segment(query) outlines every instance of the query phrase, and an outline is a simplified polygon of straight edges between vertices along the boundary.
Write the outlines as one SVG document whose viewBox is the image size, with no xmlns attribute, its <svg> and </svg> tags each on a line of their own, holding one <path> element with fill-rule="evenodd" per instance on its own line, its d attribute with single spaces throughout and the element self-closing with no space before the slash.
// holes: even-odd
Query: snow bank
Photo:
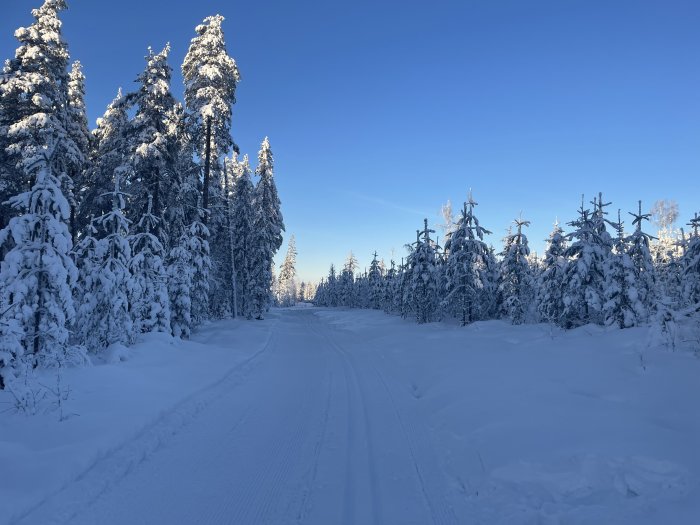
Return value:
<svg viewBox="0 0 700 525">
<path fill-rule="evenodd" d="M 71 390 L 64 414 L 69 417 L 60 423 L 56 411 L 27 418 L 8 409 L 0 412 L 0 523 L 10 523 L 77 478 L 98 460 L 145 433 L 152 426 L 162 429 L 187 424 L 187 401 L 207 402 L 204 394 L 220 380 L 263 348 L 269 337 L 274 321 L 259 322 L 229 321 L 209 323 L 200 329 L 190 341 L 176 340 L 164 334 L 147 334 L 132 348 L 117 346 L 110 349 L 102 363 L 86 369 L 70 369 L 65 374 L 65 379 Z M 146 455 L 159 445 L 156 440 L 139 450 L 130 451 L 131 456 Z M 11 406 L 7 394 L 0 391 L 0 406 Z M 49 376 L 45 378 L 49 383 L 54 380 Z"/>
</svg>

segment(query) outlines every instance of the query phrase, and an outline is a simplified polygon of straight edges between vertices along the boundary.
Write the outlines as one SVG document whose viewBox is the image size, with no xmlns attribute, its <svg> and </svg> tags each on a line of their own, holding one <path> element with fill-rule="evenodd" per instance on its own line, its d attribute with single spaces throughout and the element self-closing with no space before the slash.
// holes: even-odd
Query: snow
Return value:
<svg viewBox="0 0 700 525">
<path fill-rule="evenodd" d="M 72 390 L 67 410 L 76 414 L 60 423 L 53 412 L 31 418 L 0 412 L 0 523 L 131 523 L 327 523 L 642 524 L 691 524 L 700 522 L 700 420 L 697 416 L 700 363 L 694 354 L 649 347 L 647 328 L 612 329 L 589 325 L 565 332 L 544 324 L 515 326 L 501 321 L 479 321 L 464 327 L 441 323 L 419 325 L 374 311 L 303 307 L 273 310 L 264 322 L 224 321 L 204 325 L 188 343 L 153 333 L 132 348 L 114 347 L 106 363 L 65 373 Z"/>
</svg>

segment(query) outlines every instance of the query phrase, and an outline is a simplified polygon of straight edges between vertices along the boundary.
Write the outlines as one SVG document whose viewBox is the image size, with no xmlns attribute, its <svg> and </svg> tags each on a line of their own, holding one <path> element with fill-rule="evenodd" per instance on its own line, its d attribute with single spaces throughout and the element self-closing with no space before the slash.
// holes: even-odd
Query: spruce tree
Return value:
<svg viewBox="0 0 700 525">
<path fill-rule="evenodd" d="M 20 44 L 13 59 L 6 61 L 0 80 L 0 148 L 3 160 L 0 164 L 0 204 L 0 227 L 4 227 L 16 213 L 7 203 L 11 196 L 27 191 L 35 184 L 31 170 L 44 159 L 46 143 L 55 145 L 51 156 L 53 176 L 61 183 L 62 192 L 70 204 L 73 200 L 72 185 L 68 179 L 68 165 L 79 161 L 82 154 L 67 131 L 68 115 L 68 48 L 62 37 L 60 14 L 67 7 L 64 0 L 45 0 L 41 7 L 31 12 L 35 20 L 31 26 L 18 28 L 15 35 Z"/>
<path fill-rule="evenodd" d="M 543 266 L 538 279 L 537 294 L 537 309 L 540 319 L 544 321 L 559 324 L 561 316 L 564 310 L 563 296 L 565 283 L 564 279 L 567 263 L 565 256 L 567 245 L 563 231 L 558 222 L 556 222 L 548 240 L 548 245 L 543 262 Z"/>
<path fill-rule="evenodd" d="M 605 325 L 616 325 L 620 328 L 630 327 L 637 324 L 634 302 L 636 295 L 636 282 L 633 265 L 628 253 L 628 247 L 627 240 L 624 235 L 623 225 L 618 213 L 618 222 L 616 226 L 618 233 L 614 251 L 605 262 L 605 280 L 603 296 L 605 300 L 602 311 Z"/>
<path fill-rule="evenodd" d="M 683 275 L 683 280 L 682 297 L 685 305 L 689 306 L 694 308 L 700 304 L 700 215 L 696 212 L 694 216 L 690 221 L 688 225 L 692 228 L 692 234 L 687 243 L 687 247 L 682 259 Z"/>
<path fill-rule="evenodd" d="M 239 314 L 251 318 L 250 305 L 251 300 L 250 295 L 252 286 L 251 279 L 254 270 L 252 257 L 253 245 L 255 237 L 253 232 L 255 215 L 253 199 L 254 195 L 254 188 L 251 178 L 251 172 L 247 155 L 245 155 L 242 163 L 239 176 L 235 180 L 233 191 L 231 227 L 233 235 L 233 251 L 238 307 Z"/>
<path fill-rule="evenodd" d="M 181 116 L 181 108 L 170 91 L 171 69 L 167 62 L 170 47 L 168 43 L 160 53 L 154 53 L 150 47 L 146 58 L 146 67 L 137 79 L 140 85 L 138 91 L 130 96 L 130 102 L 137 107 L 129 128 L 129 142 L 131 171 L 128 190 L 131 195 L 128 212 L 133 223 L 138 224 L 144 214 L 152 214 L 157 220 L 153 225 L 153 232 L 163 247 L 169 245 L 165 218 L 170 199 L 177 195 L 178 182 L 175 168 L 178 156 L 179 139 L 178 135 Z"/>
<path fill-rule="evenodd" d="M 601 194 L 593 202 L 594 212 L 584 208 L 583 201 L 579 213 L 579 218 L 569 224 L 577 229 L 573 232 L 567 235 L 567 239 L 573 241 L 564 253 L 568 260 L 565 276 L 564 312 L 562 314 L 561 322 L 564 327 L 571 328 L 589 323 L 604 324 L 603 306 L 605 302 L 604 291 L 606 266 L 612 254 L 612 239 L 606 229 L 606 224 L 613 224 L 606 220 L 604 208 L 608 205 L 603 203 Z"/>
<path fill-rule="evenodd" d="M 137 226 L 137 233 L 130 237 L 132 256 L 130 268 L 134 281 L 134 293 L 132 307 L 132 312 L 137 332 L 145 333 L 152 332 L 170 332 L 170 306 L 167 286 L 168 278 L 163 262 L 164 254 L 163 246 L 157 237 L 151 232 L 158 230 L 159 219 L 152 214 L 151 199 L 149 195 L 147 209 Z"/>
<path fill-rule="evenodd" d="M 282 306 L 293 306 L 296 302 L 297 298 L 296 281 L 296 258 L 297 254 L 294 234 L 289 239 L 287 252 L 282 265 L 281 264 L 278 283 L 279 289 L 278 303 Z"/>
<path fill-rule="evenodd" d="M 10 199 L 11 206 L 20 211 L 0 233 L 0 245 L 6 249 L 6 255 L 0 266 L 0 310 L 3 314 L 4 334 L 12 337 L 9 360 L 7 347 L 0 372 L 4 386 L 21 378 L 28 368 L 64 366 L 68 352 L 69 326 L 73 321 L 75 314 L 72 290 L 77 278 L 77 270 L 70 256 L 72 245 L 67 223 L 70 216 L 70 207 L 61 190 L 58 178 L 53 174 L 51 153 L 57 151 L 52 145 L 35 164 L 27 166 L 27 176 L 35 181 L 31 189 Z M 17 337 L 22 348 L 20 353 L 15 341 Z"/>
<path fill-rule="evenodd" d="M 377 254 L 375 250 L 370 266 L 368 277 L 368 284 L 369 288 L 368 299 L 368 306 L 373 309 L 382 309 L 384 302 L 384 282 L 380 264 L 377 258 Z"/>
<path fill-rule="evenodd" d="M 130 297 L 135 297 L 137 291 L 130 271 L 131 261 L 131 248 L 128 241 L 129 223 L 123 212 L 127 195 L 120 189 L 120 177 L 116 175 L 113 190 L 104 197 L 112 203 L 111 210 L 94 220 L 96 228 L 87 230 L 100 239 L 94 249 L 95 263 L 88 265 L 95 267 L 91 276 L 89 267 L 84 266 L 81 273 L 82 293 L 78 315 L 77 330 L 79 339 L 91 352 L 96 353 L 115 343 L 126 345 L 133 342 L 134 334 L 134 327 L 130 311 Z M 83 253 L 91 249 L 92 243 L 86 235 L 79 246 Z"/>
<path fill-rule="evenodd" d="M 459 220 L 445 242 L 446 259 L 444 273 L 445 291 L 446 295 L 444 301 L 447 310 L 459 319 L 462 325 L 490 317 L 496 289 L 495 274 L 496 265 L 492 254 L 484 240 L 484 235 L 492 233 L 482 227 L 473 210 L 479 204 L 474 200 L 470 190 L 467 203 L 465 201 Z"/>
<path fill-rule="evenodd" d="M 501 301 L 501 313 L 511 320 L 512 324 L 521 324 L 526 321 L 534 296 L 534 290 L 528 258 L 530 253 L 527 238 L 521 229 L 530 225 L 529 221 L 519 218 L 514 221 L 516 228 L 515 233 L 511 233 L 507 236 L 500 266 L 498 290 Z"/>
<path fill-rule="evenodd" d="M 424 230 L 419 232 L 420 236 L 416 244 L 416 248 L 409 258 L 410 272 L 410 280 L 408 284 L 409 298 L 412 310 L 418 323 L 425 323 L 433 321 L 438 305 L 437 295 L 438 287 L 438 280 L 435 249 L 429 235 L 435 231 L 428 228 L 427 219 L 424 219 Z"/>
<path fill-rule="evenodd" d="M 116 97 L 108 106 L 103 116 L 97 120 L 97 127 L 92 134 L 93 151 L 89 164 L 79 188 L 78 226 L 82 229 L 88 225 L 92 217 L 100 217 L 113 210 L 113 203 L 111 199 L 111 193 L 115 185 L 115 178 L 119 177 L 122 182 L 132 179 L 129 161 L 130 156 L 128 143 L 129 121 L 127 112 L 129 105 L 127 100 L 119 89 Z M 101 236 L 103 232 L 98 230 L 97 235 Z"/>
</svg>

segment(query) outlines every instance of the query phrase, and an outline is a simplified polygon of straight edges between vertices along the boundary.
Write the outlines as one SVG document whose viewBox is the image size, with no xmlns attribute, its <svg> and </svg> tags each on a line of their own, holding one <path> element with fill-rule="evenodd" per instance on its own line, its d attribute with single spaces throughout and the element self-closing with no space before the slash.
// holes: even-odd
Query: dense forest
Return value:
<svg viewBox="0 0 700 525">
<path fill-rule="evenodd" d="M 19 408 L 33 409 L 39 395 L 34 379 L 34 369 L 62 367 L 82 362 L 115 344 L 131 344 L 140 333 L 161 332 L 184 338 L 205 320 L 234 316 L 261 318 L 272 302 L 272 259 L 282 243 L 283 220 L 273 173 L 273 155 L 268 138 L 262 141 L 254 174 L 247 155 L 241 156 L 231 134 L 232 109 L 240 76 L 235 60 L 227 52 L 222 26 L 223 16 L 210 16 L 198 25 L 181 68 L 185 85 L 184 104 L 172 95 L 168 44 L 159 53 L 149 48 L 135 91 L 124 93 L 120 90 L 93 130 L 89 129 L 85 106 L 85 80 L 79 60 L 71 62 L 68 46 L 62 37 L 60 13 L 68 7 L 64 0 L 48 0 L 32 12 L 35 22 L 14 32 L 19 44 L 14 57 L 5 62 L 0 83 L 0 388 L 10 390 Z"/>
</svg>

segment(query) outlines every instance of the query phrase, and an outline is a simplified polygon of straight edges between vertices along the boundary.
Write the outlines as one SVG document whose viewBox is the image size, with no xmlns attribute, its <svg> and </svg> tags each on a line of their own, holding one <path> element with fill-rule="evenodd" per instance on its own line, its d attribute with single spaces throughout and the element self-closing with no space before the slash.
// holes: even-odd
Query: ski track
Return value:
<svg viewBox="0 0 700 525">
<path fill-rule="evenodd" d="M 12 523 L 17 525 L 38 524 L 191 524 L 239 523 L 244 524 L 421 524 L 449 525 L 458 523 L 448 487 L 414 397 L 376 358 L 380 349 L 369 348 L 315 315 L 313 311 L 291 310 L 280 312 L 264 347 L 212 385 L 194 394 L 160 417 L 131 440 L 98 459 L 87 471 Z"/>
</svg>

